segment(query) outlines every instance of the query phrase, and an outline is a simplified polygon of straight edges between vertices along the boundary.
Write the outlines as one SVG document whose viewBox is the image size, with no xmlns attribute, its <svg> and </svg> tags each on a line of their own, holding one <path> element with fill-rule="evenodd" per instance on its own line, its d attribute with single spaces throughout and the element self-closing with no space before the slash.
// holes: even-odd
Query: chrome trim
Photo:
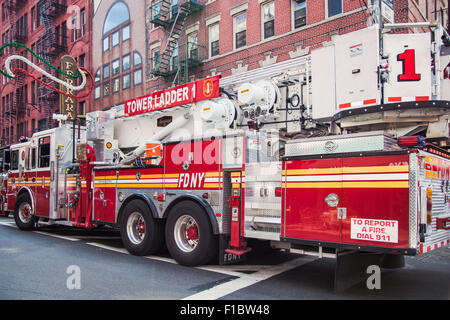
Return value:
<svg viewBox="0 0 450 320">
<path fill-rule="evenodd" d="M 418 198 L 419 194 L 418 189 L 418 177 L 419 173 L 418 154 L 416 153 L 411 153 L 409 156 L 409 248 L 416 249 L 418 246 L 418 223 L 417 219 L 418 209 Z"/>
</svg>

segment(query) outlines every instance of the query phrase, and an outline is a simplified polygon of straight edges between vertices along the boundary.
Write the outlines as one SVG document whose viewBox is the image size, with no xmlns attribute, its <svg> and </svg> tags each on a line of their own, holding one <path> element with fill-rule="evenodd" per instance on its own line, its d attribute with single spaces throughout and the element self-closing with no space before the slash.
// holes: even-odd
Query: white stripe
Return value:
<svg viewBox="0 0 450 320">
<path fill-rule="evenodd" d="M 205 182 L 208 183 L 219 182 L 223 182 L 223 179 L 221 178 L 215 178 L 207 177 L 209 178 L 205 178 Z"/>
<path fill-rule="evenodd" d="M 32 231 L 35 233 L 43 235 L 50 236 L 56 238 L 72 241 L 79 241 L 79 239 L 68 237 L 57 235 L 45 232 L 39 231 Z"/>
<path fill-rule="evenodd" d="M 409 180 L 409 173 L 393 173 L 391 174 L 354 174 L 332 175 L 322 175 L 300 176 L 286 176 L 288 182 L 306 182 L 329 181 L 339 182 L 342 181 L 380 181 L 403 180 Z"/>
<path fill-rule="evenodd" d="M 6 222 L 0 222 L 0 225 L 2 225 L 10 227 L 17 228 L 17 227 L 14 222 L 8 222 L 10 223 Z"/>
<path fill-rule="evenodd" d="M 270 278 L 272 277 L 316 260 L 316 258 L 310 257 L 302 257 L 268 268 L 252 274 L 243 275 L 239 278 L 229 281 L 187 297 L 182 300 L 215 300 L 221 298 L 234 292 L 250 286 Z"/>
</svg>

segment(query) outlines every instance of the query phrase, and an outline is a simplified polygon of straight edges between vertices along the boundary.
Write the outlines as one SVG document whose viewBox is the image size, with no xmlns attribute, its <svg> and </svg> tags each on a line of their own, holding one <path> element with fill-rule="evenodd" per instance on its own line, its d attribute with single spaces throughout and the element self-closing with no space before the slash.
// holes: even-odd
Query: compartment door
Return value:
<svg viewBox="0 0 450 320">
<path fill-rule="evenodd" d="M 342 158 L 333 158 L 331 159 L 289 160 L 285 162 L 285 169 L 283 172 L 283 197 L 284 211 L 282 216 L 284 229 L 284 236 L 287 238 L 333 242 L 340 242 L 341 238 L 341 220 L 338 216 L 338 209 L 341 205 L 343 195 L 342 170 Z"/>
<path fill-rule="evenodd" d="M 409 230 L 409 157 L 406 153 L 398 155 L 391 155 L 343 158 L 343 180 L 344 194 L 342 206 L 346 208 L 346 218 L 342 220 L 342 242 L 347 243 L 370 246 L 393 247 L 408 248 Z"/>
</svg>

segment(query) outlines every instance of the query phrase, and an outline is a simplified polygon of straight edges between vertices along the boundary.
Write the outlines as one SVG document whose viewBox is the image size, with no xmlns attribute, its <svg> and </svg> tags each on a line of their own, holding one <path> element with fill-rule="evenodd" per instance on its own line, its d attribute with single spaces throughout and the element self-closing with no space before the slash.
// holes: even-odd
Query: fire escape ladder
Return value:
<svg viewBox="0 0 450 320">
<path fill-rule="evenodd" d="M 159 73 L 159 75 L 169 75 L 172 71 L 170 66 L 171 64 L 171 59 L 175 49 L 178 45 L 179 39 L 183 30 L 184 24 L 188 15 L 182 10 L 179 10 L 174 21 L 170 32 L 164 49 L 157 64 L 155 73 Z"/>
<path fill-rule="evenodd" d="M 173 85 L 187 82 L 188 74 L 188 68 L 201 64 L 202 59 L 198 55 L 200 46 L 195 43 L 186 43 L 180 46 L 180 38 L 182 34 L 186 20 L 188 16 L 203 9 L 205 5 L 193 0 L 179 0 L 176 5 L 171 6 L 171 0 L 161 1 L 155 8 L 155 4 L 151 9 L 153 19 L 150 20 L 153 24 L 164 27 L 169 33 L 164 49 L 160 55 L 151 58 L 152 64 L 151 74 L 165 77 L 175 75 L 172 82 Z M 174 55 L 174 51 L 178 51 L 178 55 Z M 186 49 L 179 50 L 184 47 Z"/>
<path fill-rule="evenodd" d="M 56 34 L 55 31 L 54 19 L 67 10 L 67 7 L 65 1 L 49 0 L 40 0 L 38 6 L 40 10 L 39 14 L 45 31 L 43 35 L 39 40 L 38 44 L 40 56 L 52 64 L 57 56 L 66 49 L 64 35 Z M 46 120 L 46 128 L 51 128 L 53 110 L 58 100 L 58 94 L 41 84 L 39 84 L 38 91 L 38 100 L 41 106 L 41 110 L 43 113 Z M 49 73 L 55 75 L 55 72 L 51 68 L 44 64 L 44 69 Z M 46 82 L 54 87 L 58 87 L 56 82 L 47 79 Z"/>
</svg>

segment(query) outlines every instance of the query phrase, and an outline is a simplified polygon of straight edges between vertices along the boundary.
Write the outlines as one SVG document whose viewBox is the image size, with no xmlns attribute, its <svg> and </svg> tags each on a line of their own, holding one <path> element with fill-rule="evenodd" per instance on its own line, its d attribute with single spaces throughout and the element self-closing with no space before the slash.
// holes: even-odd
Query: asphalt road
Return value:
<svg viewBox="0 0 450 320">
<path fill-rule="evenodd" d="M 192 268 L 179 265 L 167 255 L 140 257 L 129 255 L 123 247 L 118 233 L 106 229 L 90 231 L 59 227 L 45 228 L 31 232 L 23 232 L 16 228 L 13 218 L 0 218 L 0 300 L 40 299 L 63 300 L 86 299 L 90 300 L 105 299 L 152 299 L 176 300 L 181 299 L 209 300 L 213 299 L 242 300 L 341 299 L 439 299 L 448 300 L 450 296 L 450 247 L 444 247 L 419 257 L 406 257 L 406 268 L 384 271 L 381 275 L 381 289 L 368 290 L 365 281 L 341 293 L 335 293 L 333 289 L 334 261 L 330 259 L 318 259 L 314 257 L 289 254 L 281 251 L 273 251 L 266 246 L 255 246 L 245 263 L 239 265 L 225 266 L 211 265 Z M 75 282 L 79 287 L 71 288 Z"/>
</svg>

